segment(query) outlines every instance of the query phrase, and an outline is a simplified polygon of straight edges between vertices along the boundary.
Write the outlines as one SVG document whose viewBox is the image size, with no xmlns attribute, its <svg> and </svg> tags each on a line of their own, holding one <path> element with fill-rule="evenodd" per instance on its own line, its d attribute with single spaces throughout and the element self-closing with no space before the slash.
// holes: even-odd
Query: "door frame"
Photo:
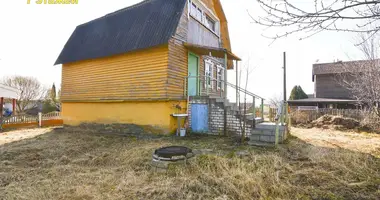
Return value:
<svg viewBox="0 0 380 200">
<path fill-rule="evenodd" d="M 196 71 L 197 69 L 196 87 L 196 95 L 200 95 L 201 91 L 200 90 L 199 78 L 200 68 L 200 56 L 190 51 L 188 51 L 188 61 L 190 55 L 196 57 L 198 61 L 197 64 Z M 187 72 L 188 72 L 187 75 L 188 77 L 189 71 L 189 65 L 188 63 Z M 187 88 L 187 91 L 189 91 L 189 88 Z M 189 63 L 189 62 L 190 61 L 186 62 Z M 188 86 L 189 85 L 185 86 L 188 87 Z M 187 81 L 189 81 L 188 79 Z"/>
</svg>

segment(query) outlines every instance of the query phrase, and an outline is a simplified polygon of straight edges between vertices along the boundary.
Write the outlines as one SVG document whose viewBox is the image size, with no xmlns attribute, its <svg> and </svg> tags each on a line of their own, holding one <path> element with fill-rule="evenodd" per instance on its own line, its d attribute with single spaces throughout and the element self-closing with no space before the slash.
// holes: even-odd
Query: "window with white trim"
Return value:
<svg viewBox="0 0 380 200">
<path fill-rule="evenodd" d="M 213 68 L 214 64 L 209 60 L 205 60 L 205 87 L 215 88 L 213 86 Z"/>
<path fill-rule="evenodd" d="M 217 65 L 217 89 L 220 90 L 224 90 L 224 67 L 223 69 L 222 65 Z"/>
<path fill-rule="evenodd" d="M 206 27 L 219 36 L 219 21 L 215 14 L 200 1 L 198 0 L 189 0 L 189 15 L 196 19 L 197 20 Z"/>
<path fill-rule="evenodd" d="M 207 15 L 205 15 L 205 23 L 206 27 L 207 27 L 213 31 L 216 32 L 215 26 L 216 22 L 210 17 Z"/>
</svg>

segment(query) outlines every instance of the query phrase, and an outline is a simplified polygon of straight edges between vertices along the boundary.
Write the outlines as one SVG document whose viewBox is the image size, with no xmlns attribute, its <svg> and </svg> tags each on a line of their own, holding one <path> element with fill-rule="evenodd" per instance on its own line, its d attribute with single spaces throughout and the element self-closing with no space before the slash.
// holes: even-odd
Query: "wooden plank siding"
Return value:
<svg viewBox="0 0 380 200">
<path fill-rule="evenodd" d="M 228 23 L 224 12 L 220 0 L 202 0 L 203 3 L 215 13 L 218 17 L 220 21 L 220 32 L 221 46 L 226 49 L 232 52 L 230 39 L 229 34 Z M 233 66 L 233 64 L 232 60 L 228 60 L 228 67 Z"/>
<path fill-rule="evenodd" d="M 220 46 L 219 37 L 214 33 L 207 28 L 202 24 L 196 20 L 191 16 L 189 20 L 188 27 L 189 32 L 188 37 L 187 39 L 189 43 L 206 46 L 214 47 L 219 48 Z"/>
<path fill-rule="evenodd" d="M 184 99 L 184 87 L 185 79 L 188 75 L 188 50 L 184 47 L 183 43 L 187 41 L 188 27 L 188 8 L 186 3 L 184 10 L 181 17 L 175 34 L 173 38 L 169 40 L 169 52 L 168 75 L 168 85 L 167 96 L 172 99 Z"/>
<path fill-rule="evenodd" d="M 179 98 L 184 98 L 185 77 L 189 76 L 188 75 L 188 52 L 186 48 L 181 44 L 183 43 L 179 41 L 174 39 L 171 39 L 169 43 L 169 55 L 168 78 L 168 85 L 167 96 L 170 98 L 178 99 Z"/>
<path fill-rule="evenodd" d="M 315 93 L 317 98 L 322 98 L 343 99 L 352 99 L 352 93 L 346 88 L 340 84 L 339 83 L 338 78 L 334 75 L 336 74 L 323 74 L 319 75 L 315 75 Z M 350 81 L 349 79 L 346 81 Z"/>
<path fill-rule="evenodd" d="M 227 20 L 222 7 L 220 0 L 202 0 L 203 3 L 213 12 L 217 15 L 220 21 L 221 40 L 222 44 L 223 47 L 231 51 L 231 46 L 229 36 L 228 25 Z"/>
<path fill-rule="evenodd" d="M 157 47 L 115 56 L 66 64 L 62 66 L 62 92 L 61 97 L 62 101 L 77 101 L 100 100 L 126 100 L 149 99 L 158 99 L 167 98 L 166 87 L 168 69 L 168 45 Z"/>
</svg>

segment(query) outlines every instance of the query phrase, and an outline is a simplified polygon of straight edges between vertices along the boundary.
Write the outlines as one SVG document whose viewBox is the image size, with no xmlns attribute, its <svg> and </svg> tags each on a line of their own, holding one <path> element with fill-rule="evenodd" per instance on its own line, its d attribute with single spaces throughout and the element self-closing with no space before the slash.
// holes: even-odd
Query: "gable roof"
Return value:
<svg viewBox="0 0 380 200">
<path fill-rule="evenodd" d="M 349 61 L 343 62 L 341 61 L 330 63 L 313 64 L 313 70 L 312 75 L 331 74 L 343 73 L 348 72 L 359 72 L 365 70 L 367 66 L 368 67 L 372 66 L 374 64 L 378 64 L 379 60 L 359 60 L 355 61 Z"/>
<path fill-rule="evenodd" d="M 21 92 L 18 89 L 11 87 L 1 84 L 0 85 L 0 97 L 9 98 L 17 99 L 19 95 L 17 95 Z"/>
<path fill-rule="evenodd" d="M 92 59 L 125 53 L 130 51 L 152 47 L 168 43 L 169 39 L 174 35 L 187 0 L 146 0 L 138 4 L 122 9 L 81 25 L 77 26 L 73 33 L 65 45 L 62 51 L 56 61 L 54 65 L 79 61 L 82 60 Z"/>
</svg>

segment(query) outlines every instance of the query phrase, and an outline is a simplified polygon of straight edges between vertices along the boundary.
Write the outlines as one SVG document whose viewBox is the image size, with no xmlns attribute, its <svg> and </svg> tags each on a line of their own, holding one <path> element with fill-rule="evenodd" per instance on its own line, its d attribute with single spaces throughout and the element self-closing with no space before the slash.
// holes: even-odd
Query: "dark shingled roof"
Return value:
<svg viewBox="0 0 380 200">
<path fill-rule="evenodd" d="M 169 39 L 174 35 L 187 0 L 146 0 L 140 3 L 120 10 L 109 14 L 81 25 L 77 26 L 75 30 L 67 42 L 54 65 L 84 60 L 98 58 L 125 53 L 130 51 L 152 47 L 168 43 Z"/>
<path fill-rule="evenodd" d="M 374 64 L 380 64 L 378 63 L 380 60 L 359 60 L 355 61 L 348 61 L 344 62 L 340 61 L 332 63 L 327 63 L 313 64 L 313 77 L 314 75 L 327 74 L 332 74 L 350 72 L 359 72 L 365 70 L 367 66 L 368 67 Z"/>
</svg>

